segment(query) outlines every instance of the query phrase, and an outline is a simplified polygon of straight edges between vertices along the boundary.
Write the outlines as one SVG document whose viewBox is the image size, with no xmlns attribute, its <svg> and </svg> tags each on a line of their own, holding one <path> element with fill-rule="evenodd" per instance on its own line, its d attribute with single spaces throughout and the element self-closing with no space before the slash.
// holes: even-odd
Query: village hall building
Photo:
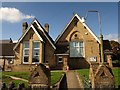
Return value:
<svg viewBox="0 0 120 90">
<path fill-rule="evenodd" d="M 59 34 L 55 41 L 50 37 L 49 32 L 49 24 L 45 24 L 44 28 L 40 23 L 39 23 L 37 19 L 34 19 L 29 26 L 28 26 L 27 22 L 24 22 L 22 26 L 22 34 L 17 43 L 13 43 L 12 40 L 7 42 L 5 42 L 2 39 L 3 42 L 0 42 L 2 52 L 0 56 L 0 59 L 1 67 L 5 69 L 3 70 L 22 71 L 27 71 L 29 70 L 37 64 L 42 63 L 46 65 L 49 65 L 50 69 L 66 69 L 89 68 L 91 62 L 95 62 L 100 63 L 100 40 L 88 26 L 85 22 L 82 21 L 81 17 L 77 14 L 73 15 L 73 16 L 65 27 L 63 31 Z M 105 61 L 109 63 L 110 66 L 112 66 L 111 51 L 112 50 L 110 46 L 110 44 L 108 40 L 105 40 L 103 41 L 104 47 Z M 8 47 L 4 48 L 4 45 L 10 45 L 9 50 Z M 7 48 L 7 52 L 6 50 Z"/>
</svg>

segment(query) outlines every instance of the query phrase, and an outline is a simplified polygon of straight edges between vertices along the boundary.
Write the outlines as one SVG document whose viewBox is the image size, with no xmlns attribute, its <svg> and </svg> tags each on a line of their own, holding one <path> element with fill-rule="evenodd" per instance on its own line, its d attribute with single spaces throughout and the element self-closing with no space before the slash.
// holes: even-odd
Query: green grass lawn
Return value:
<svg viewBox="0 0 120 90">
<path fill-rule="evenodd" d="M 12 82 L 15 83 L 15 86 L 18 86 L 19 83 L 24 83 L 26 87 L 27 85 L 28 87 L 28 83 L 23 81 L 17 80 L 15 80 L 7 76 L 3 75 L 2 78 L 2 82 L 6 83 L 7 87 L 11 81 Z"/>
<path fill-rule="evenodd" d="M 113 68 L 112 71 L 114 75 L 115 81 L 115 86 L 117 89 L 119 84 L 120 86 L 120 69 L 116 68 Z M 89 80 L 89 69 L 79 69 L 81 70 L 77 70 L 77 71 L 82 79 L 83 81 L 84 79 L 84 74 Z"/>
<path fill-rule="evenodd" d="M 16 87 L 19 83 L 25 83 L 25 86 L 28 86 L 28 83 L 23 81 L 18 80 L 14 80 L 9 77 L 10 76 L 6 76 L 4 75 L 9 75 L 21 78 L 28 80 L 30 73 L 28 72 L 2 72 L 2 81 L 6 83 L 7 85 L 11 82 L 14 82 Z M 54 71 L 56 72 L 51 72 L 51 85 L 53 85 L 59 81 L 63 73 L 64 72 L 58 71 Z"/>
<path fill-rule="evenodd" d="M 115 85 L 117 89 L 119 85 L 120 87 L 120 68 L 113 68 L 112 71 L 114 75 L 115 81 Z"/>
<path fill-rule="evenodd" d="M 51 85 L 53 85 L 59 81 L 63 73 L 64 72 L 60 72 L 59 71 L 55 72 L 51 72 Z"/>
<path fill-rule="evenodd" d="M 3 72 L 2 75 L 9 75 L 21 78 L 28 80 L 29 77 L 28 77 L 30 74 L 30 72 Z"/>
</svg>

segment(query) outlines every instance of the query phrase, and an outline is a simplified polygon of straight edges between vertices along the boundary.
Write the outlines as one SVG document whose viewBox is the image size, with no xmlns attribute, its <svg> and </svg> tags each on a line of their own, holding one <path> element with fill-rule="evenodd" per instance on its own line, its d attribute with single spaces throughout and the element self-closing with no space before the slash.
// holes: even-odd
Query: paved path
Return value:
<svg viewBox="0 0 120 90">
<path fill-rule="evenodd" d="M 78 89 L 82 90 L 83 88 L 82 83 L 79 77 L 80 76 L 78 76 L 76 71 L 70 71 L 66 72 L 67 81 L 67 85 L 68 89 L 74 88 L 72 89 Z"/>
<path fill-rule="evenodd" d="M 21 78 L 13 76 L 8 75 L 4 75 L 16 80 L 20 80 L 23 81 L 28 82 L 28 80 Z"/>
</svg>

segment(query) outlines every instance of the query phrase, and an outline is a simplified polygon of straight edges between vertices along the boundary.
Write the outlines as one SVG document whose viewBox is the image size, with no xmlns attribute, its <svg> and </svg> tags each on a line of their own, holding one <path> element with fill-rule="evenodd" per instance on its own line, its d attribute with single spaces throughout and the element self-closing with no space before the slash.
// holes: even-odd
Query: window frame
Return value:
<svg viewBox="0 0 120 90">
<path fill-rule="evenodd" d="M 36 56 L 37 56 L 39 61 L 37 62 L 33 62 L 33 61 L 32 59 L 32 64 L 36 64 L 40 62 L 40 41 L 34 41 L 32 42 L 32 58 Z M 33 43 L 35 43 L 35 42 L 39 43 L 39 48 L 34 48 L 34 44 Z M 35 55 L 33 54 L 34 50 L 39 50 L 39 54 L 37 55 Z"/>
<path fill-rule="evenodd" d="M 62 64 L 63 62 L 63 57 L 62 56 L 58 56 L 57 62 L 58 64 Z M 59 59 L 62 59 L 62 61 L 59 61 Z"/>
<path fill-rule="evenodd" d="M 82 53 L 79 53 L 83 55 L 77 56 L 78 55 L 73 56 L 73 54 L 71 57 L 71 49 L 69 53 L 71 58 L 74 58 L 85 57 L 85 53 L 84 42 L 82 41 L 71 41 L 69 45 L 70 45 L 70 50 L 71 48 L 71 42 L 73 45 L 72 44 L 72 48 L 76 49 L 79 48 L 79 50 L 82 50 Z M 82 45 L 79 44 L 82 43 Z M 73 43 L 74 43 L 75 44 L 73 44 Z M 77 44 L 76 45 L 76 43 L 77 43 Z"/>
<path fill-rule="evenodd" d="M 28 64 L 29 62 L 29 51 L 30 49 L 29 41 L 24 41 L 23 44 L 23 64 Z M 25 48 L 24 45 L 26 43 L 28 43 L 29 47 L 29 48 Z M 25 56 L 28 57 L 28 62 L 25 62 L 24 59 Z M 28 55 L 25 55 L 25 50 L 28 50 Z"/>
</svg>

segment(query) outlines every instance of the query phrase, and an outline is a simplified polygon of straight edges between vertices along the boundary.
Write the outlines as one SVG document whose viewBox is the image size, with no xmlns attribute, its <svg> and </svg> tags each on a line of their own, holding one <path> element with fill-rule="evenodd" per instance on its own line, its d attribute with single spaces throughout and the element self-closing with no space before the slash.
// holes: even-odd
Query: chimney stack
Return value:
<svg viewBox="0 0 120 90">
<path fill-rule="evenodd" d="M 47 33 L 49 33 L 49 24 L 47 22 L 44 26 Z"/>
<path fill-rule="evenodd" d="M 23 22 L 22 27 L 22 34 L 24 34 L 28 26 L 27 22 Z"/>
</svg>

